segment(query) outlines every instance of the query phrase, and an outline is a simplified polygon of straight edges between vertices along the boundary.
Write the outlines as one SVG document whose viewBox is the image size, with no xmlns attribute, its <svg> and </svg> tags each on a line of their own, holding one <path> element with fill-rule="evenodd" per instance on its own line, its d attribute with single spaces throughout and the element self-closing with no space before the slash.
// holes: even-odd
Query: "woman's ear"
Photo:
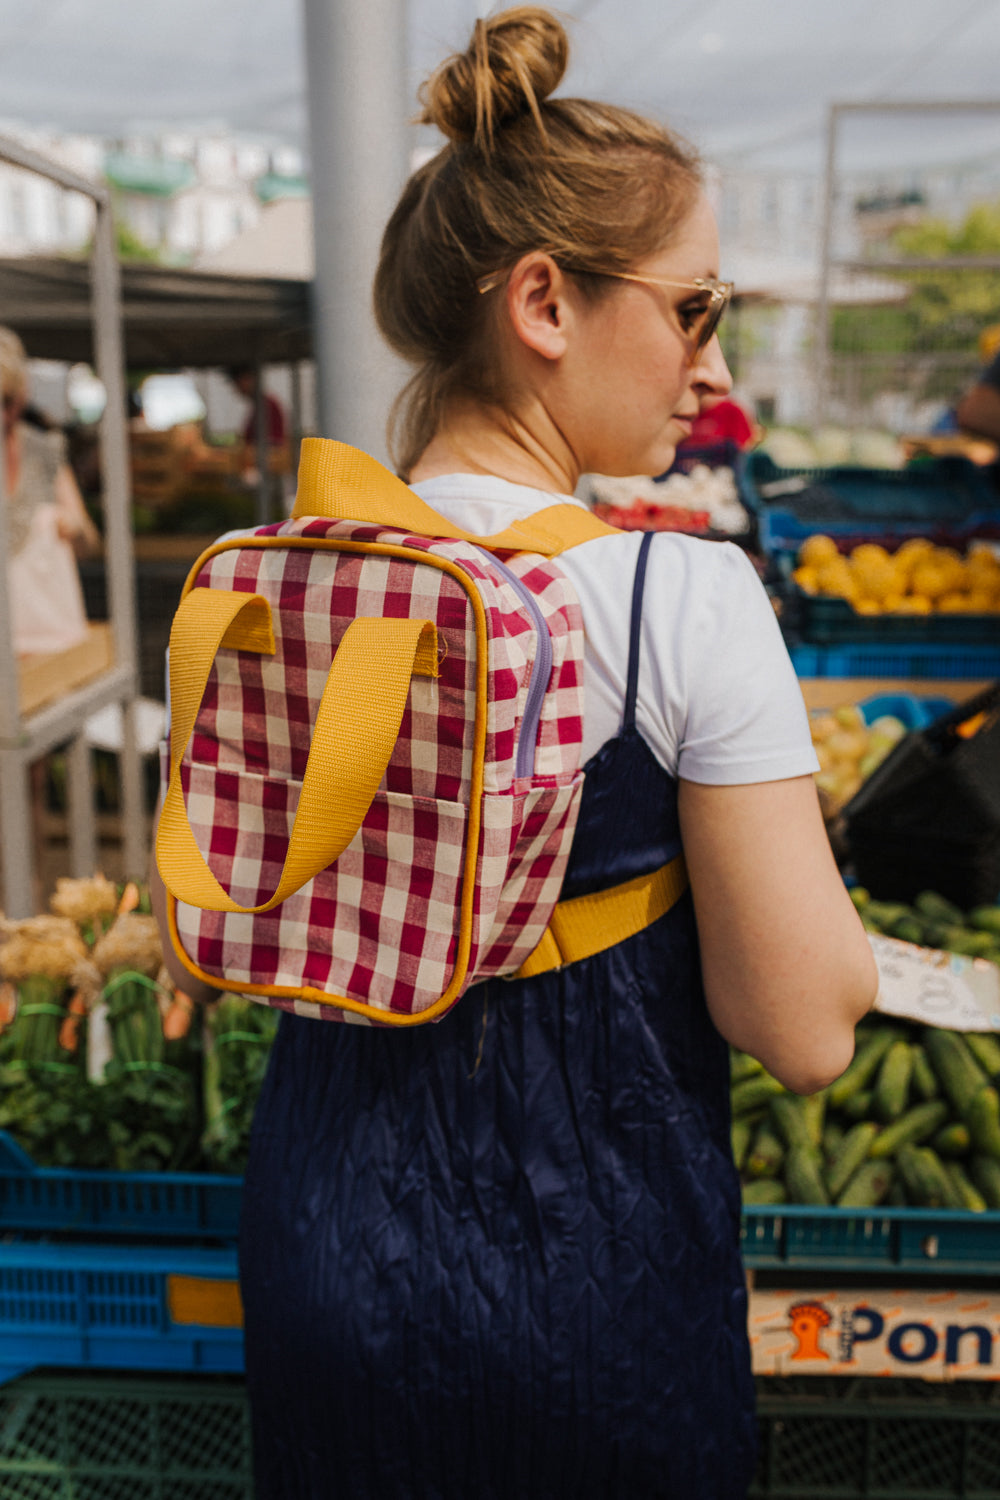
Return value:
<svg viewBox="0 0 1000 1500">
<path fill-rule="evenodd" d="M 572 311 L 567 293 L 568 285 L 566 277 L 550 256 L 542 252 L 531 252 L 516 264 L 508 279 L 506 290 L 506 302 L 513 332 L 525 347 L 548 360 L 557 360 L 566 353 L 572 322 Z"/>
</svg>

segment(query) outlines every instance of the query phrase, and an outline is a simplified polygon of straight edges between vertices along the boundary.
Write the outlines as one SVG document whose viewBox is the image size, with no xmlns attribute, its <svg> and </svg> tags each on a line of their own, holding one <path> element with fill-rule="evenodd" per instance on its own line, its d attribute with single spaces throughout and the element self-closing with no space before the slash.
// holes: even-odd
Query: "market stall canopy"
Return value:
<svg viewBox="0 0 1000 1500">
<path fill-rule="evenodd" d="M 264 207 L 258 221 L 221 247 L 202 256 L 197 263 L 199 270 L 235 275 L 291 278 L 312 281 L 315 268 L 312 207 L 311 199 L 301 196 L 288 196 Z"/>
<path fill-rule="evenodd" d="M 126 363 L 131 369 L 213 367 L 256 362 L 283 363 L 311 358 L 312 342 L 309 283 L 305 279 L 222 274 L 142 264 L 122 265 L 122 293 Z M 0 323 L 14 328 L 22 338 L 31 357 L 72 362 L 93 360 L 89 268 L 87 262 L 55 258 L 0 259 Z"/>
</svg>

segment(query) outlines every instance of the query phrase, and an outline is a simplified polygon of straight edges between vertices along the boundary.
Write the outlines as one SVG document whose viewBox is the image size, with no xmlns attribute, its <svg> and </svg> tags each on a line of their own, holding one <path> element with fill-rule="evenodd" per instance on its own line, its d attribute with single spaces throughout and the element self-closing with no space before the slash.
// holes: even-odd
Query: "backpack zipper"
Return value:
<svg viewBox="0 0 1000 1500">
<path fill-rule="evenodd" d="M 532 777 L 541 712 L 552 668 L 553 652 L 550 632 L 544 615 L 535 597 L 521 578 L 493 555 L 488 553 L 490 562 L 507 580 L 534 621 L 537 640 L 536 656 L 532 664 L 522 723 L 515 758 L 515 778 Z"/>
</svg>

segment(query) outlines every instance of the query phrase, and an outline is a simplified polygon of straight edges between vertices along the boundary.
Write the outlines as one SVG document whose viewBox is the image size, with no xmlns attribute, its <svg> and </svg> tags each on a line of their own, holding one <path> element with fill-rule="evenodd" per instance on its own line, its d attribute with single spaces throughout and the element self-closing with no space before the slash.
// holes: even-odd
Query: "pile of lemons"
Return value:
<svg viewBox="0 0 1000 1500">
<path fill-rule="evenodd" d="M 964 557 L 955 549 L 937 546 L 923 538 L 910 538 L 891 554 L 877 543 L 862 543 L 843 556 L 831 536 L 816 533 L 805 540 L 800 549 L 792 579 L 808 594 L 846 599 L 859 614 L 1000 614 L 1000 559 L 988 544 L 973 545 Z"/>
</svg>

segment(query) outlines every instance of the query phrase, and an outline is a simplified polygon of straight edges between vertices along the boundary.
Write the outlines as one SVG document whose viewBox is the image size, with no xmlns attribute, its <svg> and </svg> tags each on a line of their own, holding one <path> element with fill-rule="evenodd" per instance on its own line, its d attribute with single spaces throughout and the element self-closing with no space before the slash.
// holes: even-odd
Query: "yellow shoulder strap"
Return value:
<svg viewBox="0 0 1000 1500">
<path fill-rule="evenodd" d="M 576 545 L 601 536 L 619 534 L 617 529 L 604 523 L 582 507 L 563 502 L 552 505 L 487 538 L 461 529 L 432 509 L 400 479 L 366 453 L 340 442 L 318 438 L 305 438 L 302 443 L 297 495 L 293 511 L 295 519 L 312 516 L 374 524 L 424 537 L 466 540 L 491 551 L 533 552 L 551 558 Z"/>
<path fill-rule="evenodd" d="M 639 877 L 602 891 L 573 898 L 558 903 L 542 939 L 513 977 L 518 979 L 532 977 L 597 954 L 637 934 L 666 914 L 687 890 L 688 878 L 683 855 L 678 855 L 671 862 L 648 875 Z"/>
</svg>

